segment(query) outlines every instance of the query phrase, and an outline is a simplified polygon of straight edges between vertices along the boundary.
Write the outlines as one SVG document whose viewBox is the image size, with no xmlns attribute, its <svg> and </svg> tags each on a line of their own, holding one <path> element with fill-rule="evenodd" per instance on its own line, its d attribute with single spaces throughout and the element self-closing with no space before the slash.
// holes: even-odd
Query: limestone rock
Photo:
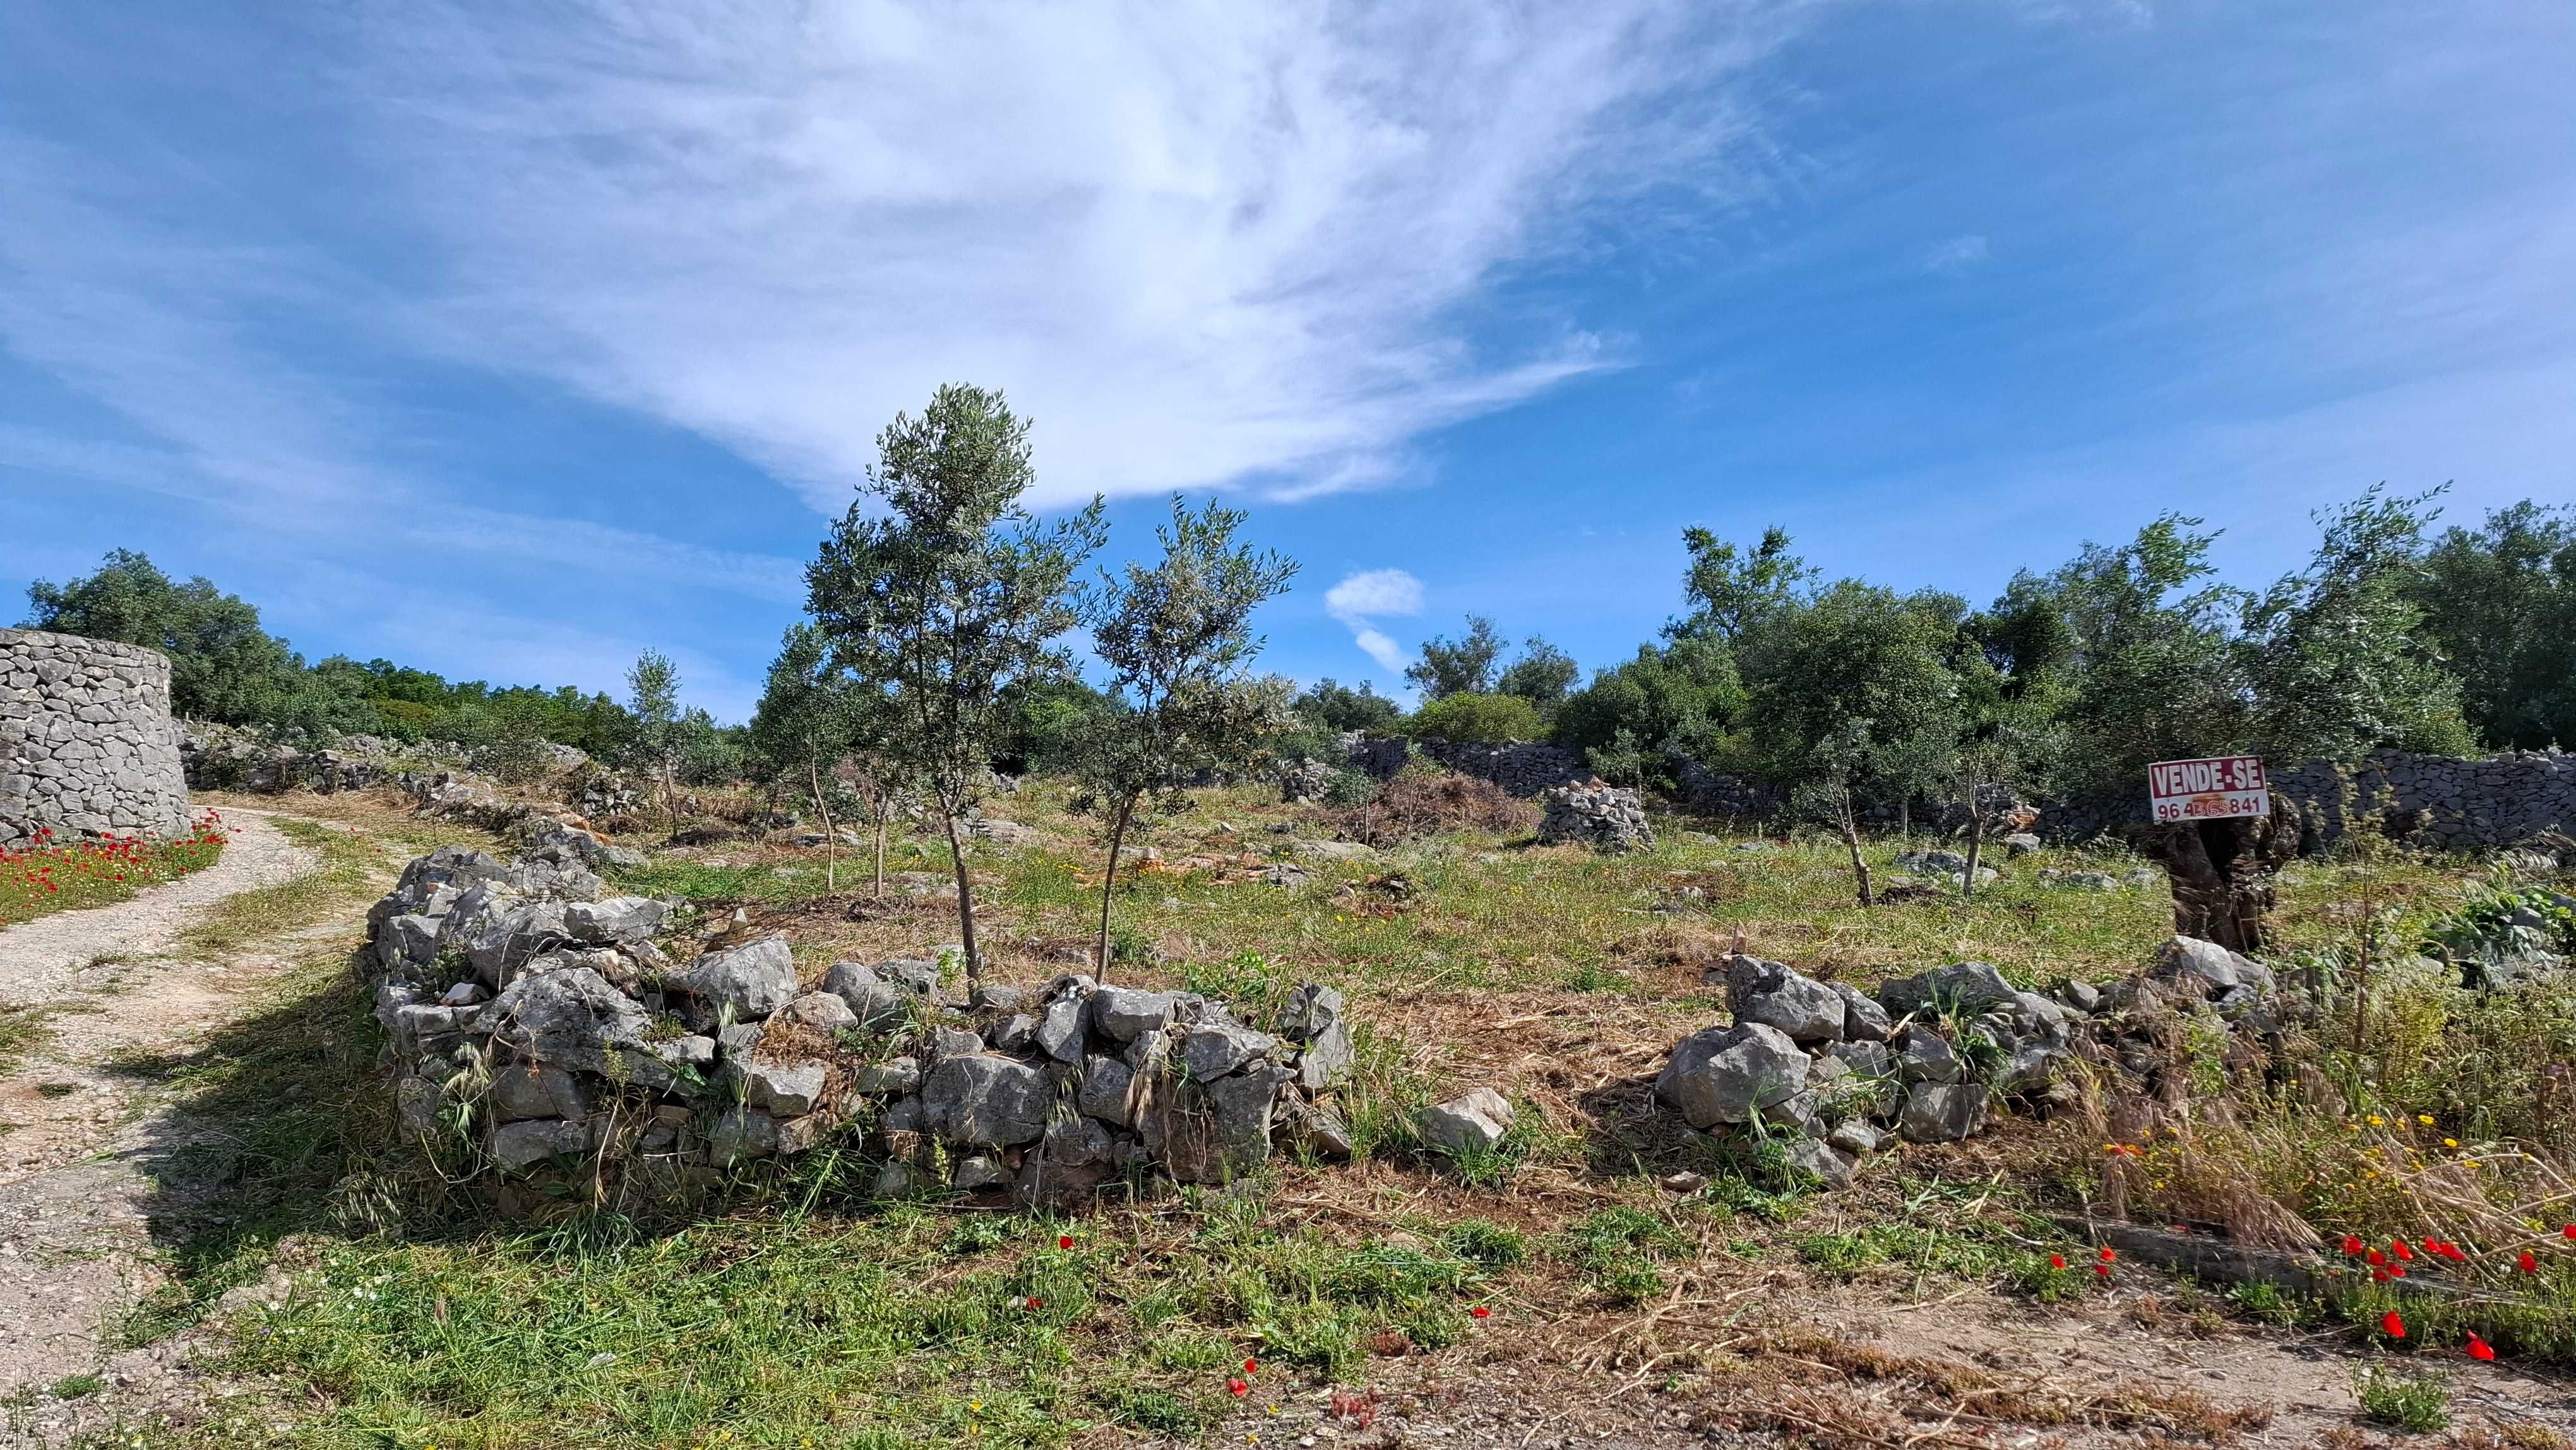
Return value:
<svg viewBox="0 0 2576 1450">
<path fill-rule="evenodd" d="M 1480 1087 L 1462 1096 L 1422 1110 L 1417 1123 L 1425 1143 L 1436 1152 L 1453 1157 L 1500 1148 L 1516 1118 L 1510 1102 L 1491 1089 Z"/>
<path fill-rule="evenodd" d="M 1776 1028 L 1795 1042 L 1809 1044 L 1838 1041 L 1843 1034 L 1846 1012 L 1844 999 L 1828 985 L 1809 979 L 1784 965 L 1742 954 L 1729 958 L 1727 973 L 1730 1006 L 1739 1024 L 1759 1024 Z"/>
<path fill-rule="evenodd" d="M 586 1122 L 540 1119 L 504 1123 L 492 1130 L 486 1150 L 495 1164 L 506 1171 L 519 1171 L 557 1157 L 577 1158 L 589 1150 L 589 1134 Z"/>
<path fill-rule="evenodd" d="M 669 985 L 699 1001 L 706 1017 L 713 1018 L 721 1008 L 731 1007 L 735 1021 L 769 1016 L 797 996 L 796 969 L 785 936 L 773 935 L 730 949 L 701 955 L 689 968 L 669 979 Z"/>
<path fill-rule="evenodd" d="M 1007 1058 L 982 1053 L 942 1057 L 924 1080 L 921 1098 L 926 1129 L 945 1141 L 984 1147 L 1009 1147 L 1034 1141 L 1042 1134 L 1053 1104 L 1053 1089 L 1039 1069 Z"/>
<path fill-rule="evenodd" d="M 1656 841 L 1637 793 L 1631 790 L 1594 783 L 1562 786 L 1546 791 L 1543 796 L 1544 814 L 1536 835 L 1540 844 L 1582 843 L 1604 854 L 1620 854 L 1652 848 Z"/>
<path fill-rule="evenodd" d="M 1760 1023 L 1702 1029 L 1678 1045 L 1656 1083 L 1657 1096 L 1679 1108 L 1693 1127 L 1706 1129 L 1721 1123 L 1745 1124 L 1764 1108 L 1804 1093 L 1810 1060 L 1784 1032 Z"/>
<path fill-rule="evenodd" d="M 1984 1127 L 1990 1090 L 1979 1084 L 1938 1083 L 1917 1081 L 1909 1090 L 1899 1119 L 1899 1130 L 1908 1141 L 1931 1143 L 1960 1141 Z"/>
</svg>

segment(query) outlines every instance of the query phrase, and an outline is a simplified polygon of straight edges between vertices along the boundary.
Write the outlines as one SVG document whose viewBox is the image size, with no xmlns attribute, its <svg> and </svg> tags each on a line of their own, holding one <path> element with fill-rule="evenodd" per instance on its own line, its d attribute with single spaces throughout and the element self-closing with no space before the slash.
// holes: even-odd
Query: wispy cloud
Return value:
<svg viewBox="0 0 2576 1450">
<path fill-rule="evenodd" d="M 1972 234 L 1955 237 L 1932 248 L 1925 253 L 1921 264 L 1924 270 L 1938 274 L 1957 275 L 1985 262 L 1989 256 L 1988 238 Z"/>
<path fill-rule="evenodd" d="M 1375 627 L 1374 620 L 1382 616 L 1417 616 L 1423 608 L 1423 587 L 1415 576 L 1402 569 L 1389 568 L 1349 574 L 1325 594 L 1326 612 L 1350 629 L 1358 646 L 1388 672 L 1400 672 L 1406 665 L 1406 654 L 1394 640 Z"/>
<path fill-rule="evenodd" d="M 1617 360 L 1578 329 L 1475 333 L 1459 316 L 1503 270 L 1549 253 L 1598 220 L 1586 203 L 1653 185 L 1727 186 L 1727 147 L 1749 124 L 1733 90 L 1786 24 L 1768 1 L 1600 0 L 1406 15 L 1313 3 L 1135 5 L 1102 0 L 1050 7 L 860 5 L 785 10 L 699 5 L 407 9 L 364 60 L 355 89 L 378 99 L 369 136 L 455 264 L 434 319 L 459 354 L 525 366 L 719 438 L 837 510 L 887 415 L 956 377 L 1002 386 L 1037 423 L 1042 501 L 1236 482 L 1294 495 L 1380 482 L 1402 471 L 1407 440 Z"/>
</svg>

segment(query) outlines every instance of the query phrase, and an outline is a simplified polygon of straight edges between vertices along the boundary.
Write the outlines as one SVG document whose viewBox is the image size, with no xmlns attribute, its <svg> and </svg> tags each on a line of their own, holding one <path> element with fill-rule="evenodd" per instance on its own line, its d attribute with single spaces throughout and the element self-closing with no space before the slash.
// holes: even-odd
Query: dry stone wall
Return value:
<svg viewBox="0 0 2576 1450">
<path fill-rule="evenodd" d="M 2576 755 L 2553 750 L 2508 752 L 2477 760 L 2381 749 L 2348 766 L 2321 759 L 2271 771 L 2272 789 L 2300 834 L 2300 849 L 2313 852 L 2335 845 L 2357 823 L 2365 822 L 2410 845 L 2437 850 L 2470 851 L 2553 845 L 2552 837 L 2576 837 Z M 2054 840 L 2084 840 L 2101 832 L 2147 822 L 2144 779 L 2134 797 L 2118 801 L 2053 804 L 2042 812 L 2036 830 Z"/>
<path fill-rule="evenodd" d="M 1403 737 L 1369 737 L 1354 732 L 1344 739 L 1352 767 L 1382 781 L 1400 772 L 1408 758 L 1408 747 L 1444 768 L 1493 782 L 1515 797 L 1536 798 L 1554 787 L 1588 782 L 1593 776 L 1580 751 L 1539 742 L 1516 742 L 1494 745 L 1454 742 L 1436 739 L 1410 740 Z"/>
<path fill-rule="evenodd" d="M 24 845 L 47 827 L 58 837 L 103 836 L 173 837 L 189 826 L 187 791 L 171 709 L 168 658 L 147 648 L 42 631 L 0 629 L 0 850 Z"/>
</svg>

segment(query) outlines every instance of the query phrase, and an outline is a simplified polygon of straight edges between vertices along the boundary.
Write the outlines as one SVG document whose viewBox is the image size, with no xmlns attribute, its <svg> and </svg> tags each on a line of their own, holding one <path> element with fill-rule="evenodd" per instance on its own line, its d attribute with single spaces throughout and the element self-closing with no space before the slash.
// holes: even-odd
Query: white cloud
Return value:
<svg viewBox="0 0 2576 1450">
<path fill-rule="evenodd" d="M 1923 270 L 1954 276 L 1988 260 L 1989 246 L 1986 236 L 1971 234 L 1953 238 L 1929 250 L 1922 260 Z"/>
<path fill-rule="evenodd" d="M 1419 615 L 1423 607 L 1423 590 L 1418 578 L 1401 569 L 1388 568 L 1349 574 L 1325 594 L 1326 612 L 1352 630 L 1357 645 L 1388 672 L 1400 672 L 1406 665 L 1406 654 L 1396 642 L 1373 625 L 1375 617 Z"/>
<path fill-rule="evenodd" d="M 955 378 L 1001 386 L 1036 424 L 1041 502 L 1231 482 L 1297 495 L 1379 481 L 1403 469 L 1408 439 L 1617 361 L 1593 336 L 1550 322 L 1474 343 L 1459 314 L 1511 265 L 1547 255 L 1599 218 L 1586 204 L 1654 185 L 1733 187 L 1725 147 L 1749 127 L 1730 90 L 1784 28 L 1775 0 L 1588 0 L 1404 14 L 1311 1 L 1267 6 L 1096 1 L 1058 5 L 624 6 L 393 10 L 355 74 L 354 93 L 373 98 L 367 137 L 451 255 L 453 284 L 425 319 L 459 354 L 531 368 L 713 436 L 793 481 L 817 507 L 838 511 L 887 417 Z"/>
</svg>

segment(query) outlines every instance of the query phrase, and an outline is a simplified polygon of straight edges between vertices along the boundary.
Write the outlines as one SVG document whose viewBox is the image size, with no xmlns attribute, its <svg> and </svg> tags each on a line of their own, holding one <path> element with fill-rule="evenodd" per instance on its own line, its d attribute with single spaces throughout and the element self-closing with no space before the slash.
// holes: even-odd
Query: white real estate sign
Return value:
<svg viewBox="0 0 2576 1450">
<path fill-rule="evenodd" d="M 2158 762 L 2149 767 L 2151 807 L 2155 821 L 2167 823 L 2238 817 L 2262 817 L 2271 813 L 2268 786 L 2259 756 L 2231 756 L 2201 759 Z"/>
</svg>

